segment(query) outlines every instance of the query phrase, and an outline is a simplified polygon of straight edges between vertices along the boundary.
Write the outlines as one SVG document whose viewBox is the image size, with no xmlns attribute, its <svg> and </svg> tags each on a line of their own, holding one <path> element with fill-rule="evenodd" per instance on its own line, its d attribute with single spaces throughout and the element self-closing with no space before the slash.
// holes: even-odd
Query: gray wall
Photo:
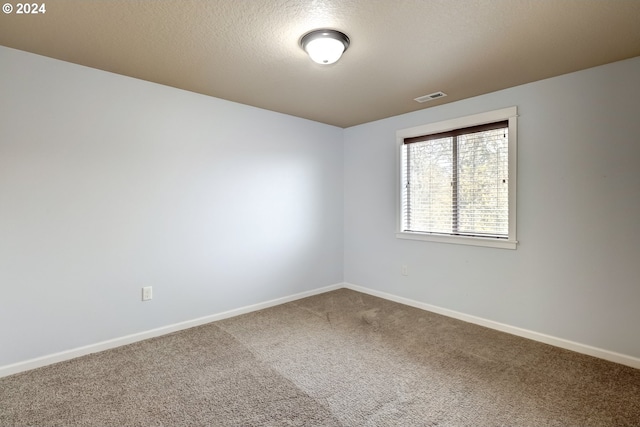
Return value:
<svg viewBox="0 0 640 427">
<path fill-rule="evenodd" d="M 478 97 L 346 129 L 344 153 L 345 171 L 345 281 L 357 285 L 475 316 L 632 356 L 640 357 L 640 132 L 640 58 L 635 58 Z M 518 250 L 507 250 L 395 239 L 397 179 L 395 132 L 400 129 L 514 105 L 518 106 Z M 409 265 L 409 277 L 400 275 L 401 264 Z"/>
<path fill-rule="evenodd" d="M 342 129 L 0 47 L 0 314 L 0 366 L 342 282 L 343 198 Z M 153 285 L 154 300 L 141 303 L 141 286 Z"/>
<path fill-rule="evenodd" d="M 363 125 L 345 130 L 0 47 L 0 366 L 79 347 L 326 286 L 343 281 L 506 324 L 640 358 L 638 333 L 640 290 L 640 58 L 629 60 Z M 400 129 L 514 105 L 519 108 L 518 247 L 516 251 L 396 239 L 396 174 L 395 131 Z M 153 285 L 154 300 L 140 302 L 140 287 Z M 400 276 L 401 264 L 409 265 L 409 276 Z"/>
</svg>

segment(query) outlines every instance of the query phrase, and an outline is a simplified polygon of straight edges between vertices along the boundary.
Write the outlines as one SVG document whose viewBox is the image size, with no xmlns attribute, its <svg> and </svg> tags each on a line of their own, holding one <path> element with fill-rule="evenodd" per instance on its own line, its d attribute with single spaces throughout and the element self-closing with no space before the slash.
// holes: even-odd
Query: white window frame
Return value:
<svg viewBox="0 0 640 427">
<path fill-rule="evenodd" d="M 516 208 L 517 168 L 517 106 L 506 108 L 443 121 L 396 131 L 397 175 L 397 187 L 396 214 L 397 218 L 396 233 L 396 238 L 455 244 L 479 246 L 508 249 L 516 249 L 518 242 L 516 238 Z M 508 239 L 503 239 L 471 236 L 451 235 L 402 231 L 402 170 L 401 151 L 405 139 L 425 135 L 449 131 L 489 123 L 508 120 L 509 133 L 508 142 L 508 165 L 509 169 L 508 190 L 508 203 L 509 207 L 508 218 L 509 224 Z"/>
</svg>

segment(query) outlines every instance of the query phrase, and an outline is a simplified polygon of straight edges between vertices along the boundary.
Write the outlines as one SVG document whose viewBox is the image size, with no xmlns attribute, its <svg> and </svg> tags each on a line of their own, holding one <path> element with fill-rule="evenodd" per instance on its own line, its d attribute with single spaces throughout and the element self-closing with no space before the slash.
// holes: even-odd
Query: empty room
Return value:
<svg viewBox="0 0 640 427">
<path fill-rule="evenodd" d="M 0 17 L 0 426 L 640 426 L 640 1 L 634 0 L 302 0 L 47 0 L 30 3 L 4 0 Z"/>
</svg>

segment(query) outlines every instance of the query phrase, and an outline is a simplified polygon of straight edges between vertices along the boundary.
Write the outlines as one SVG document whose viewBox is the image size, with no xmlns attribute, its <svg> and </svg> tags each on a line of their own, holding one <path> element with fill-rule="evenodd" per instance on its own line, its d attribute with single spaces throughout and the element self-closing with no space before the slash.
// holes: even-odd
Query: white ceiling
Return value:
<svg viewBox="0 0 640 427">
<path fill-rule="evenodd" d="M 91 67 L 343 127 L 347 127 L 640 55 L 640 0 L 202 0 L 38 0 L 46 4 L 45 15 L 0 14 L 0 45 L 11 47 Z M 325 67 L 312 62 L 297 43 L 306 31 L 323 27 L 341 30 L 349 36 L 352 44 L 339 62 Z M 440 90 L 448 94 L 447 98 L 420 105 L 412 99 Z"/>
</svg>

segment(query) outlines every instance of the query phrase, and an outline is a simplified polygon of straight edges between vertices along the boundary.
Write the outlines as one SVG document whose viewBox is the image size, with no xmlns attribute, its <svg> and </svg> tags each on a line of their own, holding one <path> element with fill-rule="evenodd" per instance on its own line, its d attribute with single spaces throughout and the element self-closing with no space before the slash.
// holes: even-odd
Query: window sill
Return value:
<svg viewBox="0 0 640 427">
<path fill-rule="evenodd" d="M 423 233 L 405 232 L 400 232 L 396 233 L 396 238 L 415 240 L 454 244 L 488 247 L 516 250 L 518 241 L 501 239 L 476 237 L 456 236 L 439 235 Z"/>
</svg>

